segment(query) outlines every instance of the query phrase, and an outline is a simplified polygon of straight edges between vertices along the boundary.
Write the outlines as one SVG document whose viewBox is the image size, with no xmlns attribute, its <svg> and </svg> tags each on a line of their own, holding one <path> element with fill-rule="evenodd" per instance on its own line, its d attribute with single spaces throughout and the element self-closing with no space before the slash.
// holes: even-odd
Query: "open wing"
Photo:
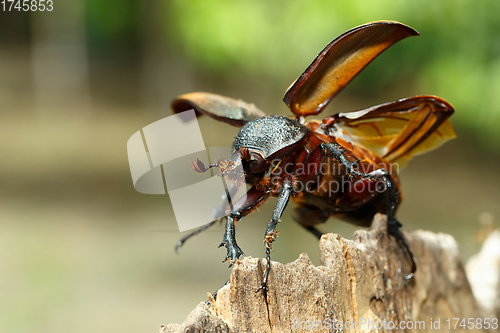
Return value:
<svg viewBox="0 0 500 333">
<path fill-rule="evenodd" d="M 298 116 L 314 115 L 320 113 L 333 97 L 337 95 L 357 74 L 382 52 L 395 43 L 407 37 L 419 35 L 417 31 L 398 22 L 390 21 L 378 21 L 356 27 L 339 36 L 326 46 L 305 71 L 291 86 L 287 91 L 283 99 L 293 113 Z"/>
<path fill-rule="evenodd" d="M 234 126 L 240 127 L 252 120 L 265 116 L 266 114 L 254 105 L 238 100 L 215 94 L 203 92 L 196 92 L 178 96 L 172 103 L 172 109 L 176 114 L 187 110 L 194 109 L 197 115 L 205 114 L 217 120 L 228 123 Z"/>
<path fill-rule="evenodd" d="M 337 114 L 331 117 L 334 125 L 332 135 L 339 137 L 354 144 L 362 146 L 391 163 L 398 163 L 401 167 L 405 165 L 411 157 L 434 149 L 456 136 L 451 123 L 448 118 L 453 114 L 454 110 L 452 106 L 444 100 L 434 96 L 416 96 L 376 106 L 363 110 Z"/>
</svg>

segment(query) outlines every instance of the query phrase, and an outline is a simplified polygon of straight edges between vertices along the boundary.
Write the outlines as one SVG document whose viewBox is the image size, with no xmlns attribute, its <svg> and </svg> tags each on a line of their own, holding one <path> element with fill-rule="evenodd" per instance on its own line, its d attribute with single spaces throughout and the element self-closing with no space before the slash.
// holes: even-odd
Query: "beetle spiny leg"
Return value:
<svg viewBox="0 0 500 333">
<path fill-rule="evenodd" d="M 271 266 L 271 258 L 270 254 L 272 246 L 272 243 L 276 238 L 279 232 L 275 231 L 277 225 L 280 221 L 283 212 L 289 200 L 290 196 L 293 191 L 293 186 L 289 181 L 284 183 L 278 198 L 278 201 L 274 210 L 273 215 L 270 221 L 266 230 L 264 241 L 266 250 L 266 267 L 263 279 L 261 285 L 256 292 L 263 290 L 265 298 L 267 296 L 267 282 Z"/>
<path fill-rule="evenodd" d="M 346 150 L 339 145 L 335 143 L 330 143 L 328 144 L 322 143 L 321 146 L 325 152 L 331 155 L 340 162 L 347 172 L 350 181 L 354 181 L 355 179 L 353 175 L 356 175 L 364 178 L 368 175 L 357 171 L 354 167 L 360 160 L 356 160 L 351 162 L 345 157 L 344 152 Z"/>
<path fill-rule="evenodd" d="M 355 168 L 355 166 L 361 161 L 358 159 L 354 160 L 356 161 L 350 162 L 349 161 L 347 168 L 348 176 L 349 180 L 353 182 L 356 180 L 354 176 L 355 175 L 361 176 L 362 174 L 358 172 Z"/>
<path fill-rule="evenodd" d="M 264 297 L 267 298 L 267 282 L 271 266 L 271 261 L 270 250 L 271 248 L 266 244 L 266 267 L 263 279 L 260 286 L 259 287 L 256 291 L 256 293 L 262 290 L 264 294 Z"/>
<path fill-rule="evenodd" d="M 411 269 L 410 273 L 405 276 L 405 280 L 409 280 L 412 279 L 416 270 L 416 264 L 412 253 L 404 237 L 399 228 L 401 225 L 394 217 L 388 220 L 388 228 L 389 234 L 393 235 L 399 245 L 404 251 L 409 258 L 411 265 Z"/>
<path fill-rule="evenodd" d="M 230 268 L 234 263 L 241 255 L 245 256 L 244 252 L 241 249 L 236 243 L 235 234 L 235 220 L 238 215 L 232 212 L 228 217 L 226 223 L 224 236 L 223 240 L 221 244 L 225 246 L 227 250 L 227 254 L 225 259 L 222 261 L 224 262 L 228 260 L 230 261 Z"/>
<path fill-rule="evenodd" d="M 400 228 L 402 225 L 395 217 L 396 208 L 398 203 L 398 198 L 396 194 L 395 187 L 391 176 L 384 170 L 377 172 L 378 170 L 373 171 L 369 174 L 380 174 L 380 178 L 384 181 L 386 186 L 387 199 L 387 212 L 388 220 L 387 229 L 389 234 L 394 236 L 396 240 L 399 245 L 403 250 L 410 260 L 411 265 L 411 269 L 410 273 L 405 276 L 405 280 L 409 280 L 413 277 L 416 270 L 416 264 L 412 253 L 403 235 L 400 230 Z"/>
<path fill-rule="evenodd" d="M 410 274 L 406 275 L 405 278 L 407 280 L 412 278 L 416 270 L 416 266 L 413 255 L 404 237 L 399 229 L 401 225 L 395 217 L 395 214 L 398 202 L 398 198 L 395 187 L 390 174 L 384 169 L 378 169 L 366 174 L 353 169 L 352 166 L 355 162 L 349 162 L 343 153 L 343 151 L 337 143 L 331 143 L 327 144 L 323 143 L 321 145 L 324 151 L 332 156 L 336 159 L 348 170 L 353 174 L 366 179 L 377 180 L 383 181 L 386 187 L 385 193 L 386 193 L 387 212 L 388 222 L 388 233 L 393 236 L 394 236 L 399 245 L 408 256 L 411 263 L 411 270 Z"/>
</svg>

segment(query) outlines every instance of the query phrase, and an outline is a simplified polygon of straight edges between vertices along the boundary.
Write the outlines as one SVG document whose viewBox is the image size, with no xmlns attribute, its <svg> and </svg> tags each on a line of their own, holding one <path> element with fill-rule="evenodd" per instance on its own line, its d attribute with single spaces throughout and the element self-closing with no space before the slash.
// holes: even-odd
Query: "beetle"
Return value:
<svg viewBox="0 0 500 333">
<path fill-rule="evenodd" d="M 273 242 L 277 235 L 276 227 L 290 198 L 297 204 L 293 217 L 299 224 L 319 238 L 323 234 L 315 227 L 332 216 L 363 227 L 369 226 L 375 213 L 379 212 L 387 214 L 387 233 L 394 237 L 409 259 L 411 271 L 406 278 L 411 278 L 416 269 L 412 253 L 400 229 L 401 224 L 394 216 L 402 198 L 396 166 L 404 166 L 411 157 L 428 151 L 455 137 L 455 133 L 449 119 L 455 110 L 449 103 L 438 97 L 427 95 L 410 97 L 360 110 L 330 115 L 322 120 L 305 118 L 319 114 L 326 106 L 359 72 L 388 47 L 407 37 L 420 35 L 413 28 L 395 21 L 376 21 L 356 27 L 342 34 L 326 46 L 297 80 L 287 90 L 283 100 L 294 116 L 267 115 L 252 104 L 211 93 L 192 93 L 179 96 L 172 103 L 172 110 L 177 113 L 190 109 L 231 125 L 241 127 L 233 143 L 230 158 L 208 166 L 197 160 L 191 165 L 196 172 L 203 172 L 215 166 L 228 183 L 228 188 L 240 186 L 231 182 L 231 172 L 242 166 L 246 183 L 251 185 L 246 196 L 223 208 L 226 213 L 225 233 L 221 245 L 227 249 L 226 260 L 233 262 L 244 254 L 236 242 L 235 223 L 263 204 L 271 197 L 279 197 L 265 233 L 266 268 L 260 288 L 265 291 L 270 268 L 270 255 Z M 213 221 L 181 239 L 177 245 L 177 249 L 190 237 L 214 225 Z"/>
</svg>

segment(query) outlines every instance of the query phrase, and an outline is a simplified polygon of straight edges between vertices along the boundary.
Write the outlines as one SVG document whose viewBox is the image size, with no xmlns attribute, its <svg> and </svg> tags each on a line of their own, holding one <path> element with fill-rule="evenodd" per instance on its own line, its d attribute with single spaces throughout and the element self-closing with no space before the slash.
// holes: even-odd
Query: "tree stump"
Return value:
<svg viewBox="0 0 500 333">
<path fill-rule="evenodd" d="M 336 234 L 325 234 L 320 241 L 320 254 L 321 266 L 315 267 L 305 253 L 296 260 L 286 265 L 272 261 L 268 284 L 267 299 L 262 291 L 256 292 L 264 272 L 265 260 L 250 258 L 237 261 L 231 275 L 230 283 L 221 289 L 209 308 L 203 303 L 199 304 L 182 324 L 170 324 L 161 328 L 160 333 L 175 332 L 429 332 L 494 332 L 490 317 L 490 329 L 485 329 L 484 317 L 473 296 L 456 242 L 450 235 L 420 231 L 404 233 L 415 259 L 417 270 L 413 279 L 404 279 L 410 270 L 409 258 L 393 238 L 386 233 L 387 221 L 386 216 L 377 214 L 370 229 L 357 231 L 353 240 L 347 240 Z M 474 327 L 467 327 L 469 318 L 474 319 Z M 460 325 L 463 318 L 465 325 Z"/>
</svg>

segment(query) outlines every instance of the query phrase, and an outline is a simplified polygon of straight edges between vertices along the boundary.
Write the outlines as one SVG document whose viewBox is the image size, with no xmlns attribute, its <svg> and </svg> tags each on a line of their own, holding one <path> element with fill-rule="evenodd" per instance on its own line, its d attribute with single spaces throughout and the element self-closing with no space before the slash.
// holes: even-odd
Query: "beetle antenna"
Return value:
<svg viewBox="0 0 500 333">
<path fill-rule="evenodd" d="M 203 173 L 209 170 L 210 168 L 215 167 L 219 167 L 219 164 L 217 163 L 206 166 L 204 164 L 198 157 L 196 160 L 191 163 L 191 168 L 195 171 L 201 173 Z"/>
</svg>

